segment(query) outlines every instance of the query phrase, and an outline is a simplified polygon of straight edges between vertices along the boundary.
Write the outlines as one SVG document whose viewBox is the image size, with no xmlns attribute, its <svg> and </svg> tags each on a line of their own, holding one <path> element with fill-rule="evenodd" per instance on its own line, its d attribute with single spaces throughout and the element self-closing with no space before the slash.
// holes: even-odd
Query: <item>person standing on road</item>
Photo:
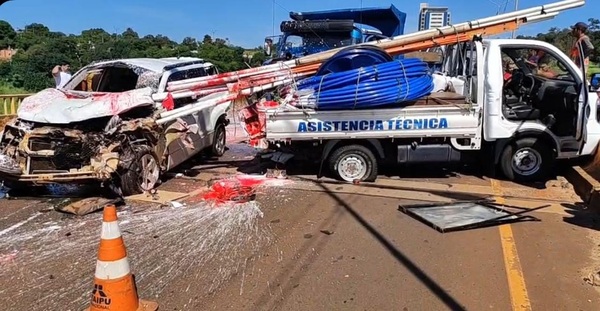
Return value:
<svg viewBox="0 0 600 311">
<path fill-rule="evenodd" d="M 63 88 L 67 82 L 71 79 L 70 69 L 70 65 L 69 64 L 65 62 L 64 64 L 60 65 L 56 65 L 52 70 L 52 74 L 54 78 L 55 82 L 56 88 Z"/>
<path fill-rule="evenodd" d="M 590 38 L 586 34 L 588 29 L 588 25 L 582 22 L 578 22 L 574 26 L 570 26 L 572 30 L 571 35 L 576 38 L 570 53 L 571 58 L 575 62 L 577 66 L 580 66 L 579 54 L 579 50 L 578 46 L 581 42 L 583 49 L 584 60 L 583 61 L 586 75 L 588 73 L 589 63 L 589 57 L 594 48 L 593 43 L 592 45 Z"/>
</svg>

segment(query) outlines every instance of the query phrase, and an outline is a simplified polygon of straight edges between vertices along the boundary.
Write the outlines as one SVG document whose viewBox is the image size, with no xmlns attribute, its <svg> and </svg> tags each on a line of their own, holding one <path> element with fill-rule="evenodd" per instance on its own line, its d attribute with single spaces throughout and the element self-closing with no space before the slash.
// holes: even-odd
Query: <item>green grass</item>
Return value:
<svg viewBox="0 0 600 311">
<path fill-rule="evenodd" d="M 0 81 L 0 95 L 22 94 L 26 94 L 31 93 L 25 90 L 20 88 L 16 88 L 4 82 Z"/>
<path fill-rule="evenodd" d="M 597 64 L 591 63 L 589 67 L 588 73 L 587 73 L 590 78 L 593 74 L 600 73 L 600 64 Z"/>
</svg>

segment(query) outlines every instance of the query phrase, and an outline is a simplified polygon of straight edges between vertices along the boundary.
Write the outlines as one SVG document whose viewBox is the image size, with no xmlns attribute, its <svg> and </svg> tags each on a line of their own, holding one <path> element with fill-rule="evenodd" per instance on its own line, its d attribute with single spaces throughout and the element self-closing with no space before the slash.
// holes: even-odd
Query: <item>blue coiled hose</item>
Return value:
<svg viewBox="0 0 600 311">
<path fill-rule="evenodd" d="M 430 94 L 433 89 L 433 79 L 429 73 L 427 64 L 416 58 L 397 60 L 379 64 L 372 66 L 308 78 L 298 82 L 299 93 L 311 93 L 310 95 L 301 99 L 300 104 L 306 107 L 310 107 L 321 110 L 336 110 L 359 109 L 385 107 L 413 101 Z"/>
</svg>

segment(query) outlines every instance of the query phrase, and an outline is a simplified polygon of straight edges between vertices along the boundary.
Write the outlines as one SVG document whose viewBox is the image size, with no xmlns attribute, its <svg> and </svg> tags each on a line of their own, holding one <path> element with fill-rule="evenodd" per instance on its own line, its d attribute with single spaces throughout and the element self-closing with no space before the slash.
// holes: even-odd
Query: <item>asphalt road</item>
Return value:
<svg viewBox="0 0 600 311">
<path fill-rule="evenodd" d="M 541 185 L 525 186 L 482 178 L 463 170 L 459 175 L 447 170 L 440 174 L 425 173 L 401 177 L 382 178 L 375 184 L 351 185 L 317 181 L 311 175 L 290 177 L 290 181 L 264 187 L 254 202 L 236 205 L 208 206 L 195 197 L 187 198 L 183 207 L 131 201 L 118 215 L 141 298 L 159 301 L 160 310 L 530 310 L 596 310 L 600 304 L 600 292 L 585 280 L 593 271 L 600 271 L 600 219 L 579 204 L 568 183 L 560 179 Z M 58 200 L 36 199 L 0 200 L 0 300 L 8 310 L 80 310 L 89 303 L 102 215 L 97 213 L 80 217 L 59 213 L 51 209 Z M 529 213 L 540 220 L 450 233 L 441 233 L 398 210 L 398 205 L 491 196 L 501 203 L 523 210 L 547 206 Z M 189 192 L 199 189 L 210 179 L 236 172 L 235 162 L 248 160 L 246 155 L 234 146 L 221 166 L 216 163 L 202 164 L 202 173 L 191 179 L 175 178 L 160 186 L 163 190 Z"/>
</svg>

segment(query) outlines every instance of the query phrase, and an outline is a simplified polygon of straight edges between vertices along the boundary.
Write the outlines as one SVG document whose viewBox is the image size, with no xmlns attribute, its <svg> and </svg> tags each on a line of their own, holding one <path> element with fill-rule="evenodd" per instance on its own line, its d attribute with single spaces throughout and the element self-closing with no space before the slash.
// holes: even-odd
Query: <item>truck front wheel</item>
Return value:
<svg viewBox="0 0 600 311">
<path fill-rule="evenodd" d="M 529 137 L 520 139 L 505 147 L 501 156 L 500 165 L 503 173 L 509 180 L 525 182 L 541 181 L 548 176 L 554 166 L 555 158 L 553 152 L 544 141 L 533 137 Z"/>
<path fill-rule="evenodd" d="M 373 153 L 367 148 L 361 145 L 349 145 L 347 146 L 342 146 L 334 151 L 329 160 L 330 169 L 341 179 L 348 182 L 361 181 L 374 181 L 377 177 L 378 171 L 377 160 Z"/>
</svg>

